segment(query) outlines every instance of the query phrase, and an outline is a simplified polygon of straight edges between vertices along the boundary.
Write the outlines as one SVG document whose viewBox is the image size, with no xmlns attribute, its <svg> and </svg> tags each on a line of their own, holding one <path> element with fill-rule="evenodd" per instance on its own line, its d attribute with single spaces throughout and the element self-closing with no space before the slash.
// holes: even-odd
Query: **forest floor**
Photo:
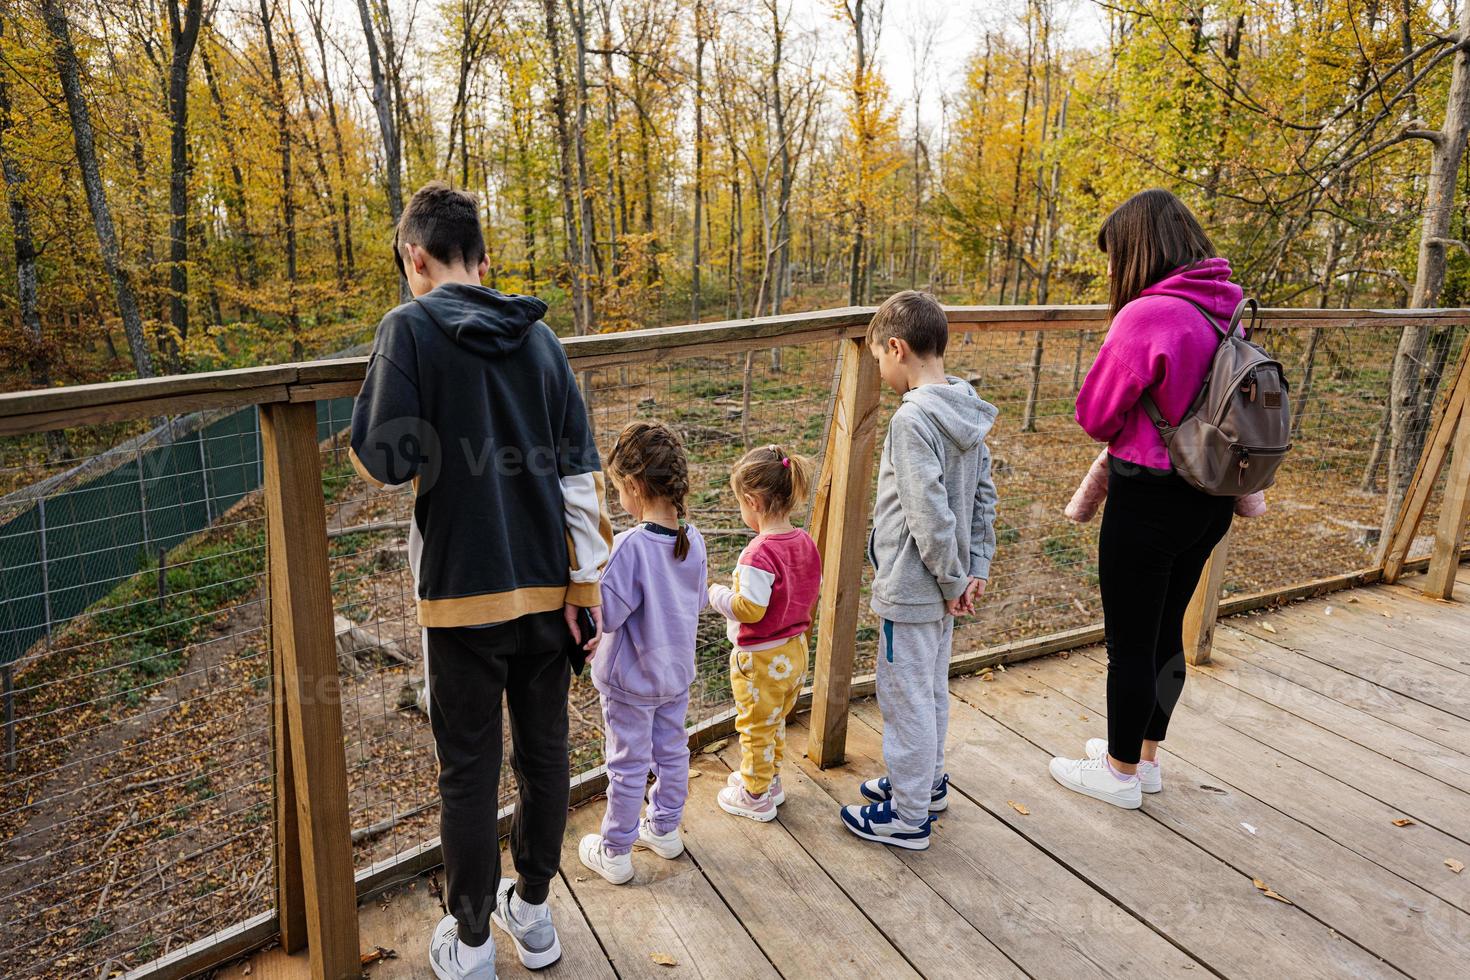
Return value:
<svg viewBox="0 0 1470 980">
<path fill-rule="evenodd" d="M 0 955 L 0 975 L 66 977 L 119 973 L 273 907 L 269 661 L 262 590 L 263 514 L 257 494 L 169 555 L 168 598 L 154 605 L 155 570 L 145 570 L 53 639 L 53 652 L 31 658 L 18 678 L 19 767 L 0 792 L 0 889 L 14 928 Z M 1021 432 L 1026 350 L 1012 335 L 959 340 L 950 354 L 950 372 L 972 379 L 1003 414 L 989 441 L 1000 498 L 998 573 L 980 613 L 956 630 L 956 653 L 1097 622 L 1095 525 L 1063 521 L 1059 512 L 1096 451 L 1071 422 L 1071 358 L 1057 355 L 1042 388 L 1034 431 Z M 356 867 L 409 852 L 437 835 L 436 768 L 427 718 L 413 705 L 413 680 L 423 673 L 404 532 L 392 529 L 334 535 L 330 542 L 335 611 L 377 641 L 342 661 L 342 699 Z M 830 348 L 788 348 L 778 371 L 764 351 L 751 360 L 751 418 L 744 419 L 742 357 L 691 358 L 667 368 L 605 369 L 594 381 L 590 408 L 603 448 L 630 417 L 662 416 L 682 432 L 691 458 L 690 514 L 709 542 L 711 578 L 724 579 L 747 538 L 729 497 L 727 472 L 746 442 L 778 441 L 816 456 L 827 419 L 833 364 Z M 1372 371 L 1325 372 L 1318 404 L 1303 426 L 1303 451 L 1270 495 L 1270 514 L 1242 525 L 1235 536 L 1225 591 L 1238 594 L 1363 567 L 1373 555 L 1365 529 L 1378 521 L 1382 497 L 1358 487 L 1377 411 L 1365 398 L 1381 381 Z M 409 518 L 408 496 L 373 493 L 351 473 L 340 439 L 322 449 L 329 528 L 337 530 Z M 723 625 L 711 615 L 702 625 L 691 725 L 729 708 Z M 602 761 L 597 692 L 577 678 L 571 697 L 573 772 L 585 771 Z M 857 672 L 872 670 L 877 625 L 864 608 L 857 637 Z M 885 394 L 883 419 L 896 402 Z"/>
</svg>

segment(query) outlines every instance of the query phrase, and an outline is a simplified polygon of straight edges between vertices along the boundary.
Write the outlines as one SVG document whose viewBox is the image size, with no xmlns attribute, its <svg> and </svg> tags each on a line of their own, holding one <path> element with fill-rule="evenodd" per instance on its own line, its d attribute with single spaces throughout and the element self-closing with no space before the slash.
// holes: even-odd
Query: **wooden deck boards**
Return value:
<svg viewBox="0 0 1470 980">
<path fill-rule="evenodd" d="M 615 888 L 579 865 L 575 843 L 601 820 L 600 799 L 573 814 L 553 899 L 566 955 L 545 977 L 844 977 L 862 975 L 946 977 L 1209 976 L 1455 976 L 1470 959 L 1470 870 L 1457 874 L 1449 864 L 1470 859 L 1470 567 L 1460 567 L 1455 603 L 1427 599 L 1415 588 L 1418 577 L 1221 622 L 1213 664 L 1193 670 L 1163 755 L 1166 789 L 1128 813 L 1061 790 L 1045 771 L 1049 755 L 1080 753 L 1084 738 L 1105 732 L 1105 651 L 1094 648 L 1013 665 L 990 680 L 959 678 L 952 685 L 949 763 L 954 789 L 928 852 L 895 851 L 864 843 L 841 830 L 835 808 L 856 799 L 857 782 L 881 772 L 881 715 L 872 700 L 854 704 L 845 766 L 821 772 L 801 757 L 808 732 L 793 725 L 781 818 L 767 826 L 726 816 L 713 801 L 736 757 L 732 746 L 696 756 L 685 823 L 686 855 L 672 862 L 635 850 L 635 883 Z M 368 968 L 373 978 L 427 977 L 426 940 L 441 913 L 425 879 L 361 907 L 362 942 L 396 949 L 400 957 Z M 272 952 L 255 957 L 253 976 L 290 977 L 301 959 Z M 527 975 L 502 942 L 500 977 Z M 1257 880 L 1288 901 L 1267 897 Z"/>
</svg>

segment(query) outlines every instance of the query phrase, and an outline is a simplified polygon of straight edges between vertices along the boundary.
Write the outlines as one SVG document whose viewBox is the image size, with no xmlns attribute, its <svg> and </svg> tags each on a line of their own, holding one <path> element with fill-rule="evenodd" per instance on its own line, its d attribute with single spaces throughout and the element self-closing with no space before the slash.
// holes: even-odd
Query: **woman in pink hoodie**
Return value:
<svg viewBox="0 0 1470 980">
<path fill-rule="evenodd" d="M 1226 260 L 1217 257 L 1207 235 L 1185 205 L 1167 190 L 1153 189 L 1134 195 L 1107 216 L 1098 235 L 1098 246 L 1108 257 L 1111 325 L 1077 398 L 1076 420 L 1093 439 L 1108 444 L 1108 487 L 1099 540 L 1099 574 L 1108 652 L 1108 737 L 1088 740 L 1084 759 L 1053 758 L 1050 772 L 1062 786 L 1125 808 L 1139 808 L 1142 792 L 1158 792 L 1162 786 L 1157 751 L 1186 678 L 1182 639 L 1184 613 L 1209 555 L 1230 527 L 1235 498 L 1203 494 L 1174 472 L 1166 446 L 1139 400 L 1149 390 L 1167 421 L 1177 424 L 1203 386 L 1220 338 L 1202 311 L 1226 325 L 1243 295 Z"/>
</svg>

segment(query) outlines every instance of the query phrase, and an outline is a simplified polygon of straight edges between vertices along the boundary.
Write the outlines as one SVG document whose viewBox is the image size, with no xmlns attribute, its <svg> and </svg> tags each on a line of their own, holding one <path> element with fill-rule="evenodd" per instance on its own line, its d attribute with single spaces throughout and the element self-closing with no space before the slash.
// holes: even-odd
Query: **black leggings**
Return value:
<svg viewBox="0 0 1470 980">
<path fill-rule="evenodd" d="M 1234 498 L 1208 495 L 1190 486 L 1178 474 L 1144 468 L 1110 457 L 1108 492 L 1101 525 L 1099 547 L 1099 574 L 1109 658 L 1107 684 L 1109 754 L 1122 763 L 1138 763 L 1143 740 L 1162 741 L 1185 680 L 1182 631 L 1185 612 L 1211 551 L 1227 532 L 1233 517 Z"/>
</svg>

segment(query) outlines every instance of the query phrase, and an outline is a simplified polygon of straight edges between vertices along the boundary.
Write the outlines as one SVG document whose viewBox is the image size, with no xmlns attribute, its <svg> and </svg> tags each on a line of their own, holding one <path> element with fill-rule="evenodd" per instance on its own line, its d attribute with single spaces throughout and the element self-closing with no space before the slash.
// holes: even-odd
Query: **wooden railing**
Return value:
<svg viewBox="0 0 1470 980">
<path fill-rule="evenodd" d="M 436 847 L 354 874 L 322 483 L 314 401 L 356 394 L 367 358 L 353 358 L 0 395 L 0 436 L 230 407 L 260 405 L 265 478 L 275 781 L 276 912 L 189 946 L 135 973 L 152 977 L 178 977 L 218 964 L 277 935 L 287 951 L 306 949 L 313 978 L 356 977 L 360 974 L 356 903 L 383 883 L 439 863 Z M 837 345 L 840 369 L 810 526 L 824 559 L 813 682 L 801 701 L 811 708 L 809 755 L 823 768 L 843 761 L 849 700 L 873 692 L 873 678 L 852 676 L 878 418 L 879 378 L 862 340 L 873 308 L 857 307 L 796 315 L 570 338 L 563 342 L 574 371 L 828 341 Z M 1379 561 L 1369 567 L 1220 602 L 1226 544 L 1211 558 L 1188 618 L 1187 654 L 1194 664 L 1207 660 L 1215 617 L 1323 592 L 1396 578 L 1407 570 L 1428 567 L 1427 591 L 1450 597 L 1470 506 L 1470 369 L 1463 353 L 1436 412 L 1419 465 Z M 957 307 L 947 311 L 955 332 L 1102 330 L 1107 320 L 1099 306 Z M 1468 325 L 1468 310 L 1270 310 L 1262 311 L 1266 328 L 1384 328 L 1411 324 Z M 953 674 L 1099 642 L 1103 628 L 1095 624 L 956 656 Z M 1452 461 L 1432 556 L 1409 562 L 1408 553 L 1445 462 Z M 733 710 L 711 719 L 691 735 L 695 743 L 725 737 L 733 728 Z M 574 779 L 573 801 L 598 793 L 606 783 L 601 769 Z"/>
</svg>

